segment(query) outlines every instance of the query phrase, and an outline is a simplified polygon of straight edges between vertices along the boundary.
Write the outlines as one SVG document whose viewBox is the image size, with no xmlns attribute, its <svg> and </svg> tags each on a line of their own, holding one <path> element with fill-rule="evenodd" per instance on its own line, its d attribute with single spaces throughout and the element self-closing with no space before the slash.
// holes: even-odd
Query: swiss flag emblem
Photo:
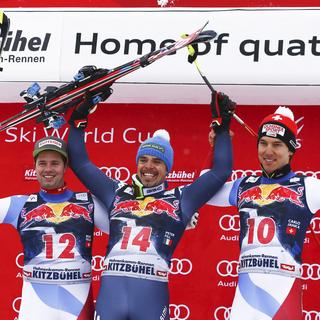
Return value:
<svg viewBox="0 0 320 320">
<path fill-rule="evenodd" d="M 295 227 L 291 227 L 291 225 L 289 228 L 289 225 L 286 229 L 286 233 L 292 235 L 296 235 L 296 233 L 297 229 Z"/>
</svg>

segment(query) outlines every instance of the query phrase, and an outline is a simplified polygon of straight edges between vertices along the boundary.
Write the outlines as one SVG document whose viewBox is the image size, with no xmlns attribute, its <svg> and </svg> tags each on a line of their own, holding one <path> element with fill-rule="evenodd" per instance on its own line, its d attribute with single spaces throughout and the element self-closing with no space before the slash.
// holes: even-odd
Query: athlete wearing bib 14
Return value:
<svg viewBox="0 0 320 320">
<path fill-rule="evenodd" d="M 68 160 L 67 156 L 66 143 L 57 137 L 46 137 L 36 142 L 33 154 L 35 161 L 35 170 L 41 190 L 35 194 L 6 197 L 0 200 L 0 222 L 10 224 L 19 232 L 23 247 L 24 256 L 23 283 L 21 305 L 18 320 L 93 320 L 94 310 L 91 286 L 91 246 L 93 238 L 94 224 L 103 231 L 108 232 L 108 221 L 106 215 L 106 210 L 99 201 L 86 192 L 74 192 L 66 188 L 64 180 Z"/>
<path fill-rule="evenodd" d="M 296 148 L 297 128 L 292 111 L 285 107 L 279 107 L 274 114 L 269 115 L 263 119 L 259 129 L 258 140 L 258 156 L 263 172 L 262 176 L 249 176 L 227 183 L 208 203 L 218 206 L 237 206 L 240 214 L 240 241 L 239 278 L 231 313 L 230 320 L 286 320 L 290 319 L 295 320 L 302 319 L 302 286 L 300 277 L 301 257 L 306 231 L 314 214 L 320 209 L 320 181 L 314 178 L 297 175 L 291 170 L 290 163 Z"/>
<path fill-rule="evenodd" d="M 139 147 L 136 158 L 137 168 L 137 174 L 133 176 L 133 186 L 106 177 L 94 164 L 89 161 L 84 144 L 84 131 L 76 128 L 78 123 L 83 123 L 79 118 L 87 116 L 78 110 L 71 124 L 69 136 L 69 153 L 71 167 L 86 187 L 102 201 L 109 211 L 110 229 L 109 243 L 105 260 L 105 269 L 102 274 L 100 289 L 96 306 L 96 320 L 169 320 L 168 274 L 172 255 L 184 231 L 194 212 L 211 198 L 224 183 L 231 173 L 232 165 L 232 155 L 229 131 L 230 114 L 234 109 L 234 103 L 225 96 L 215 95 L 212 110 L 213 119 L 221 126 L 216 127 L 215 160 L 214 167 L 190 185 L 184 187 L 167 190 L 166 175 L 171 170 L 173 162 L 173 152 L 167 131 L 161 129 L 152 137 L 143 142 Z"/>
</svg>

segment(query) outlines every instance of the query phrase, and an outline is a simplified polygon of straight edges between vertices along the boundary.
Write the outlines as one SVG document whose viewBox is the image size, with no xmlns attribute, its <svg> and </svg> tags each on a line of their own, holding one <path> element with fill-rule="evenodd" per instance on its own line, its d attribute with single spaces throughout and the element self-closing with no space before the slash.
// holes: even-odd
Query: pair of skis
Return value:
<svg viewBox="0 0 320 320">
<path fill-rule="evenodd" d="M 105 69 L 98 69 L 94 66 L 86 66 L 79 70 L 78 74 L 74 77 L 74 81 L 72 81 L 59 87 L 47 87 L 44 93 L 40 94 L 40 87 L 36 83 L 28 89 L 21 93 L 27 102 L 23 107 L 23 111 L 1 122 L 0 123 L 0 132 L 34 118 L 39 122 L 44 122 L 47 127 L 57 128 L 63 123 L 61 114 L 65 113 L 66 110 L 80 103 L 89 94 L 94 98 L 98 98 L 105 87 L 109 87 L 118 79 L 143 67 L 147 66 L 163 57 L 174 53 L 178 50 L 192 44 L 208 42 L 215 38 L 216 32 L 210 30 L 204 31 L 206 24 L 202 28 L 167 46 L 162 47 L 143 56 L 111 70 Z"/>
<path fill-rule="evenodd" d="M 0 13 L 0 57 L 8 34 L 10 25 L 10 20 L 1 10 Z M 4 70 L 1 67 L 0 66 L 0 71 Z"/>
</svg>

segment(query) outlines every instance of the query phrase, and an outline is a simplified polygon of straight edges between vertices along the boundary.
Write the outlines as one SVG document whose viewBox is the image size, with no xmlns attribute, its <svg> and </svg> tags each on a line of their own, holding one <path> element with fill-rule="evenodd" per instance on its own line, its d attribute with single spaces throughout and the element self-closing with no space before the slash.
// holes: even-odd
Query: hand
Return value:
<svg viewBox="0 0 320 320">
<path fill-rule="evenodd" d="M 68 121 L 71 125 L 77 128 L 85 129 L 87 125 L 88 121 L 88 115 L 94 112 L 96 109 L 98 103 L 103 101 L 107 99 L 112 93 L 112 89 L 108 86 L 103 88 L 98 91 L 88 94 L 86 98 L 79 104 L 75 107 Z"/>
<path fill-rule="evenodd" d="M 232 116 L 235 111 L 236 105 L 236 103 L 231 100 L 228 96 L 223 93 L 215 91 L 212 95 L 212 98 L 210 106 L 211 106 L 212 120 L 211 126 L 214 130 L 215 132 L 228 131 L 229 131 L 230 123 Z"/>
<path fill-rule="evenodd" d="M 186 230 L 194 229 L 196 226 L 198 222 L 199 217 L 199 213 L 197 212 L 195 212 L 192 217 L 188 224 L 187 223 Z"/>
</svg>

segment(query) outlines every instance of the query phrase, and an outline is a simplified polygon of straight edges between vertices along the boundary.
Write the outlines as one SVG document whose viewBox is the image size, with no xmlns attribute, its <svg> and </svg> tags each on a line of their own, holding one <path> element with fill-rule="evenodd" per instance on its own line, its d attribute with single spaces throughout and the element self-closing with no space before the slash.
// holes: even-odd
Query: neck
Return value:
<svg viewBox="0 0 320 320">
<path fill-rule="evenodd" d="M 291 168 L 290 163 L 289 163 L 284 166 L 270 173 L 267 173 L 261 164 L 262 174 L 263 176 L 270 179 L 277 179 L 281 178 L 286 175 L 290 172 L 291 172 Z"/>
<path fill-rule="evenodd" d="M 41 190 L 42 191 L 49 194 L 61 194 L 65 192 L 67 188 L 66 182 L 65 184 L 64 182 L 63 186 L 62 186 L 58 188 L 52 189 L 47 189 L 42 187 Z"/>
<path fill-rule="evenodd" d="M 140 180 L 136 174 L 135 173 L 132 177 L 132 184 L 134 195 L 136 199 L 142 199 L 150 195 L 164 191 L 167 187 L 167 185 L 166 181 L 156 186 L 150 187 L 145 187 Z"/>
</svg>

